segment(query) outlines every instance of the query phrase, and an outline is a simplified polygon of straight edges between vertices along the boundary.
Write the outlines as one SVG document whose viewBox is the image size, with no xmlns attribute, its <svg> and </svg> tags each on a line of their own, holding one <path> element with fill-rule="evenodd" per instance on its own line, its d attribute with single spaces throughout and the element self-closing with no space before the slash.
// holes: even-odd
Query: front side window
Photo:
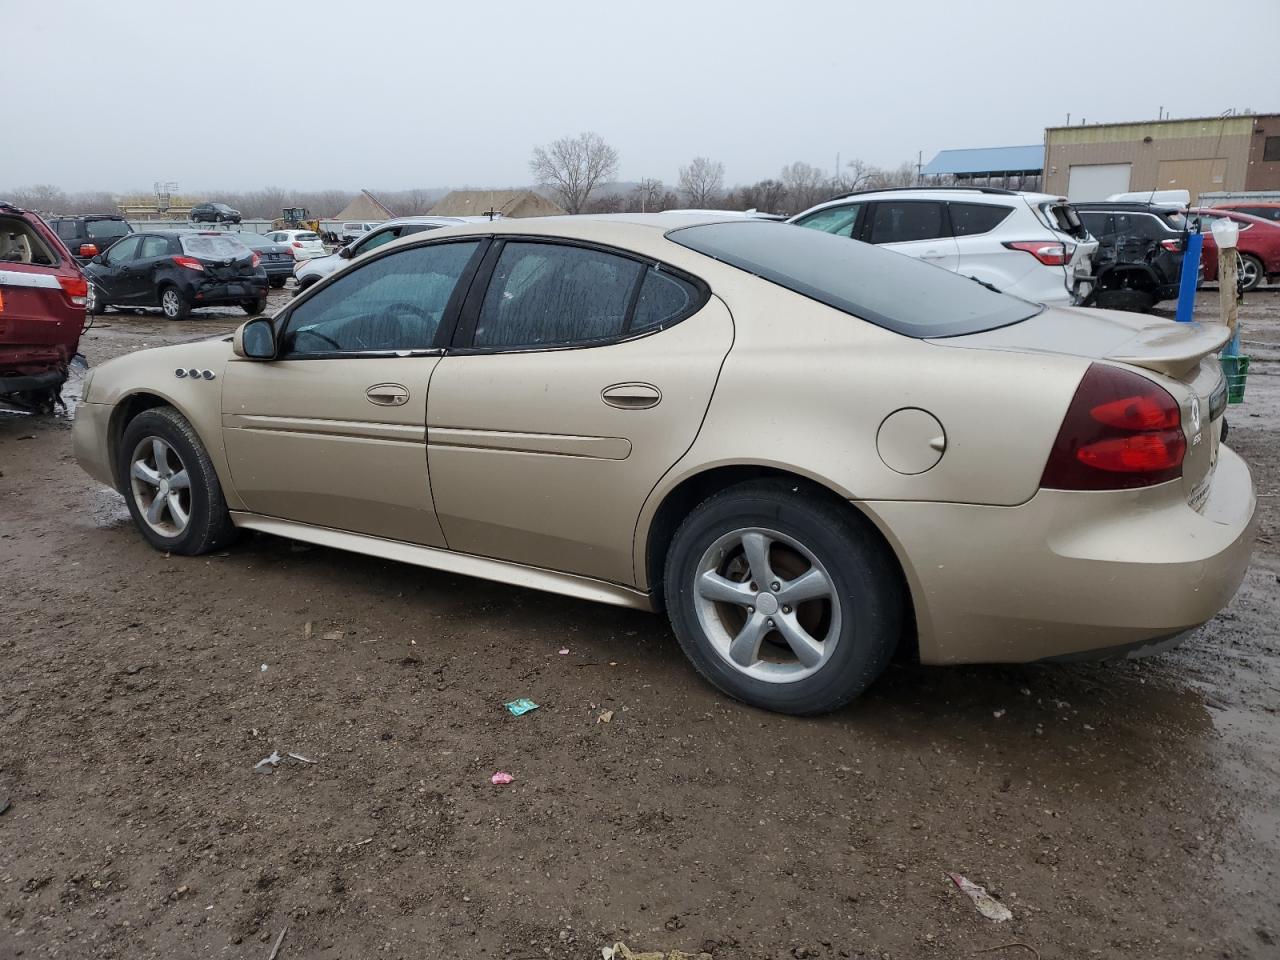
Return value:
<svg viewBox="0 0 1280 960">
<path fill-rule="evenodd" d="M 135 259 L 141 240 L 137 235 L 126 238 L 116 243 L 107 251 L 106 259 L 109 264 L 117 264 Z"/>
<path fill-rule="evenodd" d="M 595 250 L 558 244 L 514 241 L 506 243 L 496 265 L 481 308 L 472 345 L 476 347 L 539 347 L 599 340 L 620 336 L 625 330 L 632 294 L 644 268 L 638 261 Z"/>
<path fill-rule="evenodd" d="M 990 232 L 1012 213 L 1012 207 L 973 203 L 960 203 L 952 202 L 949 207 L 953 233 L 956 237 L 984 234 Z"/>
<path fill-rule="evenodd" d="M 288 318 L 282 353 L 284 357 L 299 357 L 420 350 L 433 348 L 438 328 L 459 280 L 463 276 L 481 242 L 472 240 L 410 248 L 386 255 L 348 271 L 295 308 Z"/>
<path fill-rule="evenodd" d="M 797 225 L 844 237 L 852 237 L 862 204 L 851 204 L 819 210 L 795 222 Z"/>
<path fill-rule="evenodd" d="M 946 235 L 944 225 L 942 204 L 938 202 L 920 201 L 882 201 L 874 204 L 870 240 L 871 244 L 895 243 L 921 241 L 940 238 Z"/>
<path fill-rule="evenodd" d="M 400 236 L 399 228 L 389 228 L 384 230 L 368 234 L 354 246 L 353 252 L 358 255 L 367 252 L 392 241 Z"/>
</svg>

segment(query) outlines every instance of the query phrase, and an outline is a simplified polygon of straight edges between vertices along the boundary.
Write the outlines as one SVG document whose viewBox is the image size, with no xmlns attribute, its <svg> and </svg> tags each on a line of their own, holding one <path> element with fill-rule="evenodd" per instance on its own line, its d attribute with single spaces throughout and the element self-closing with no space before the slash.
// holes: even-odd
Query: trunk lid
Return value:
<svg viewBox="0 0 1280 960">
<path fill-rule="evenodd" d="M 1023 322 L 985 332 L 930 341 L 944 346 L 1069 355 L 1088 361 L 1099 360 L 1125 364 L 1155 373 L 1154 378 L 1179 404 L 1187 446 L 1183 464 L 1183 488 L 1189 504 L 1198 511 L 1203 507 L 1216 466 L 1222 415 L 1226 406 L 1226 386 L 1216 354 L 1230 337 L 1226 326 L 1218 324 L 1181 323 L 1132 313 L 1075 308 L 1049 309 Z"/>
</svg>

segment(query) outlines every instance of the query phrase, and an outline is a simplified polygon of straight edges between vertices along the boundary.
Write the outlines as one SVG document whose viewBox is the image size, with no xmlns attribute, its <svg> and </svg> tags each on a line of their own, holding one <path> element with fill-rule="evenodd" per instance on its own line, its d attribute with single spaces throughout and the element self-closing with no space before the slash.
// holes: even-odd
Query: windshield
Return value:
<svg viewBox="0 0 1280 960">
<path fill-rule="evenodd" d="M 231 235 L 193 235 L 181 237 L 181 242 L 184 253 L 197 258 L 213 260 L 236 259 L 244 257 L 249 251 L 243 243 Z"/>
<path fill-rule="evenodd" d="M 107 239 L 115 239 L 126 235 L 132 232 L 130 227 L 124 220 L 89 220 L 85 223 L 87 236 L 92 240 Z"/>
<path fill-rule="evenodd" d="M 822 303 L 895 332 L 912 337 L 946 337 L 980 332 L 1019 322 L 1043 311 L 1043 306 L 991 290 L 967 278 L 898 253 L 820 231 L 764 221 L 746 220 L 678 228 L 665 234 L 672 241 Z"/>
</svg>

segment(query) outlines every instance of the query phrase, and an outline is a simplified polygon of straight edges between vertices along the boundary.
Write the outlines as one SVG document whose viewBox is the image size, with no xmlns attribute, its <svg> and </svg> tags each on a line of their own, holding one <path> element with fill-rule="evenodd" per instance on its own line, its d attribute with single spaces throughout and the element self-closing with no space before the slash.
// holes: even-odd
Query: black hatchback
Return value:
<svg viewBox="0 0 1280 960">
<path fill-rule="evenodd" d="M 84 267 L 90 283 L 89 310 L 97 315 L 109 307 L 160 307 L 166 318 L 175 320 L 187 317 L 193 308 L 237 305 L 250 315 L 264 311 L 268 292 L 268 278 L 259 256 L 232 234 L 189 231 L 135 233 L 114 244 L 107 252 L 95 257 Z"/>
</svg>

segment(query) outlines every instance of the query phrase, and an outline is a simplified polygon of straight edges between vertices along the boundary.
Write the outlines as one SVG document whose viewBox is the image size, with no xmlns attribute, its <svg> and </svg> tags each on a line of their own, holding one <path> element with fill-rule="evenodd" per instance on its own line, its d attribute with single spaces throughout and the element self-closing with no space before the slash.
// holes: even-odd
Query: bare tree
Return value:
<svg viewBox="0 0 1280 960">
<path fill-rule="evenodd" d="M 774 179 L 767 179 L 738 189 L 739 202 L 743 209 L 754 209 L 768 213 L 781 213 L 786 207 L 787 189 L 783 183 Z"/>
<path fill-rule="evenodd" d="M 917 177 L 916 165 L 908 161 L 904 161 L 899 167 L 893 170 L 874 168 L 868 178 L 865 185 L 870 188 L 880 189 L 915 185 Z"/>
<path fill-rule="evenodd" d="M 663 209 L 662 203 L 665 187 L 661 180 L 653 178 L 645 178 L 640 180 L 632 190 L 628 198 L 627 207 L 627 212 L 635 212 L 648 213 L 657 212 Z"/>
<path fill-rule="evenodd" d="M 797 213 L 821 201 L 834 192 L 831 182 L 822 170 L 801 161 L 798 161 L 782 168 L 780 178 L 787 190 L 787 204 L 791 213 Z"/>
<path fill-rule="evenodd" d="M 876 168 L 859 159 L 854 158 L 845 165 L 846 171 L 839 174 L 837 186 L 840 191 L 851 192 L 864 188 L 872 176 L 878 172 Z"/>
<path fill-rule="evenodd" d="M 724 164 L 704 157 L 696 157 L 689 166 L 679 168 L 679 188 L 689 207 L 696 208 L 715 207 L 723 190 Z"/>
<path fill-rule="evenodd" d="M 42 213 L 57 213 L 66 212 L 68 197 L 58 186 L 50 184 L 37 184 L 13 189 L 6 198 L 18 206 Z"/>
<path fill-rule="evenodd" d="M 89 191 L 68 194 L 65 212 L 79 214 L 119 214 L 120 210 L 112 193 L 101 191 Z"/>
<path fill-rule="evenodd" d="M 530 168 L 538 183 L 550 190 L 560 205 L 570 214 L 581 213 L 597 184 L 615 177 L 619 162 L 618 152 L 594 132 L 585 132 L 576 137 L 564 137 L 545 147 L 534 147 Z"/>
</svg>

